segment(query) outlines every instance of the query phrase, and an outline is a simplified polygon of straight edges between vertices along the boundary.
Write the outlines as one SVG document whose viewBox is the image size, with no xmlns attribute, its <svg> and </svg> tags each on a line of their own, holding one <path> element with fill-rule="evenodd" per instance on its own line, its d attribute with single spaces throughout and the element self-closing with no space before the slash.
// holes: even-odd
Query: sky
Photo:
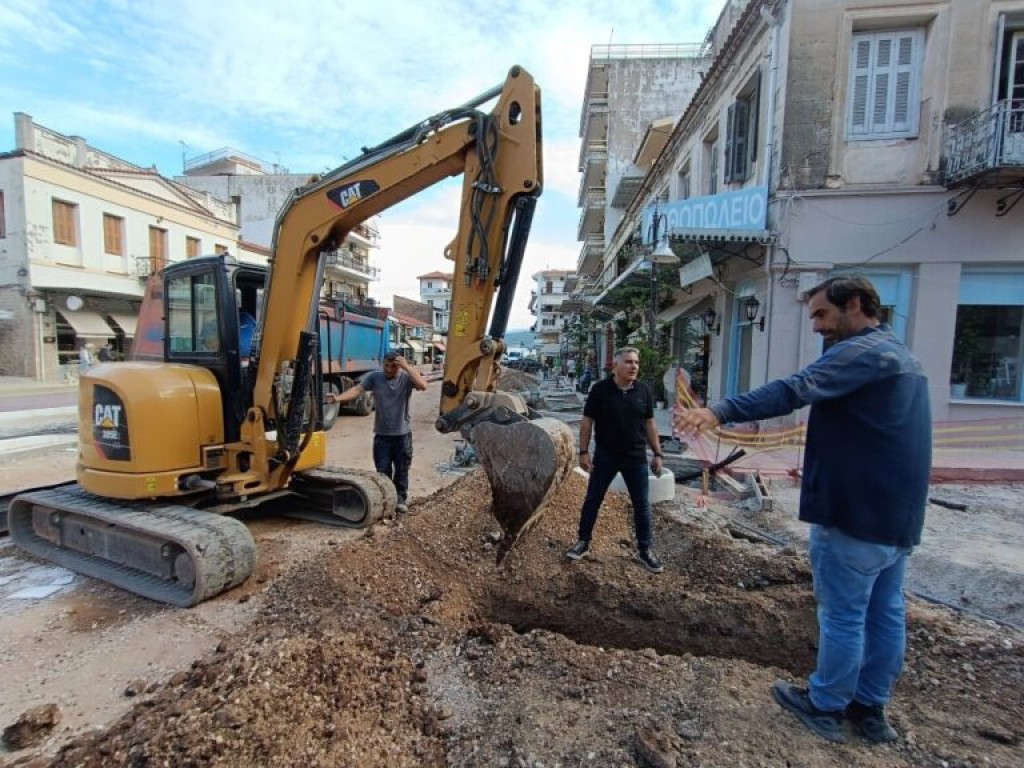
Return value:
<svg viewBox="0 0 1024 768">
<path fill-rule="evenodd" d="M 455 0 L 354 2 L 350 0 L 160 0 L 0 0 L 0 152 L 15 149 L 13 112 L 28 112 L 37 123 L 63 134 L 82 136 L 94 147 L 170 177 L 181 174 L 183 160 L 228 147 L 297 173 L 321 173 L 436 113 L 458 105 L 501 83 L 513 64 L 529 70 L 542 90 L 545 188 L 539 202 L 508 328 L 527 329 L 534 321 L 528 309 L 533 273 L 545 269 L 575 270 L 581 245 L 578 241 L 579 125 L 591 45 L 701 43 L 726 0 L 558 0 Z M 417 274 L 453 270 L 442 254 L 458 225 L 459 178 L 428 189 L 381 214 L 381 247 L 372 256 L 382 278 L 370 286 L 370 296 L 387 307 L 395 294 L 418 300 Z"/>
</svg>

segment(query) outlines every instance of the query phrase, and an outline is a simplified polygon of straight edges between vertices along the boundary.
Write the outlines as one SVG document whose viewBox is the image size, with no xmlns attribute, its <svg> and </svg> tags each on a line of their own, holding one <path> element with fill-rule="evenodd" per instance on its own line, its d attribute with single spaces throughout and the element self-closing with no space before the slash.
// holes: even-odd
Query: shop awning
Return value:
<svg viewBox="0 0 1024 768">
<path fill-rule="evenodd" d="M 712 299 L 710 295 L 706 295 L 675 304 L 656 315 L 658 324 L 665 324 L 673 322 L 679 317 L 685 315 L 699 315 L 712 305 Z"/>
<path fill-rule="evenodd" d="M 437 350 L 444 352 L 446 350 L 446 346 L 443 342 L 435 341 L 434 340 L 433 345 Z"/>
<path fill-rule="evenodd" d="M 106 339 L 114 336 L 115 332 L 100 314 L 85 309 L 70 311 L 61 314 L 64 319 L 74 330 L 77 336 L 84 338 Z"/>
<path fill-rule="evenodd" d="M 424 351 L 424 347 L 422 342 L 418 340 L 414 339 L 406 339 L 406 342 L 409 346 L 413 350 L 418 353 L 422 353 Z"/>
<path fill-rule="evenodd" d="M 134 337 L 136 332 L 137 322 L 138 319 L 136 315 L 131 315 L 126 313 L 110 312 L 109 316 L 124 333 L 128 337 Z"/>
</svg>

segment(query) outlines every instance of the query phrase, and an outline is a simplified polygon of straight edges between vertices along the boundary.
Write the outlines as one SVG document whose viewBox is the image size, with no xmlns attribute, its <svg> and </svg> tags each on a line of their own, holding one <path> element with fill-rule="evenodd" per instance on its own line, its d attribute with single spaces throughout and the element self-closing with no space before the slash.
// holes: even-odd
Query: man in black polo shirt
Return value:
<svg viewBox="0 0 1024 768">
<path fill-rule="evenodd" d="M 653 395 L 647 385 L 637 381 L 639 370 L 639 351 L 632 347 L 625 347 L 615 351 L 613 375 L 591 385 L 585 405 L 580 430 L 580 466 L 590 474 L 586 496 L 582 508 L 577 542 L 567 553 L 568 558 L 578 561 L 587 555 L 601 504 L 616 474 L 621 473 L 629 493 L 633 509 L 635 532 L 638 549 L 636 559 L 651 573 L 660 573 L 664 567 L 651 548 L 653 538 L 646 447 L 651 446 L 654 455 L 649 467 L 656 475 L 661 473 L 663 458 L 653 412 Z M 589 451 L 592 432 L 596 425 L 595 450 L 592 458 Z"/>
</svg>

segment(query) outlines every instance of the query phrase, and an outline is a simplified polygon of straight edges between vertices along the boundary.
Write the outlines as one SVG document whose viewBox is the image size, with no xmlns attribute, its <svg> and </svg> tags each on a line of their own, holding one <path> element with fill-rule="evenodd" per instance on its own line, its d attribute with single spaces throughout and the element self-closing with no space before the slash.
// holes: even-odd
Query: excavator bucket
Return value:
<svg viewBox="0 0 1024 768">
<path fill-rule="evenodd" d="M 492 491 L 492 513 L 505 534 L 498 547 L 497 560 L 499 565 L 522 536 L 540 520 L 549 501 L 573 467 L 575 454 L 575 435 L 565 423 L 553 418 L 542 418 L 503 425 L 485 421 L 473 428 L 472 441 L 477 456 L 488 478 Z"/>
</svg>

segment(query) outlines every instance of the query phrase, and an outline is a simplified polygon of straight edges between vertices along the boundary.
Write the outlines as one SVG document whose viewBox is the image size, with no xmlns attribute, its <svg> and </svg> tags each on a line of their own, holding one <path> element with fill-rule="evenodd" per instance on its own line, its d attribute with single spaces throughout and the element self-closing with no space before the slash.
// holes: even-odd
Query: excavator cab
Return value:
<svg viewBox="0 0 1024 768">
<path fill-rule="evenodd" d="M 169 265 L 153 277 L 141 309 L 137 332 L 140 342 L 133 351 L 131 360 L 147 360 L 201 367 L 211 372 L 219 385 L 223 412 L 225 440 L 239 440 L 241 425 L 251 404 L 251 390 L 247 385 L 247 370 L 258 321 L 267 275 L 265 267 L 237 263 L 233 257 L 226 253 L 190 259 Z"/>
</svg>

